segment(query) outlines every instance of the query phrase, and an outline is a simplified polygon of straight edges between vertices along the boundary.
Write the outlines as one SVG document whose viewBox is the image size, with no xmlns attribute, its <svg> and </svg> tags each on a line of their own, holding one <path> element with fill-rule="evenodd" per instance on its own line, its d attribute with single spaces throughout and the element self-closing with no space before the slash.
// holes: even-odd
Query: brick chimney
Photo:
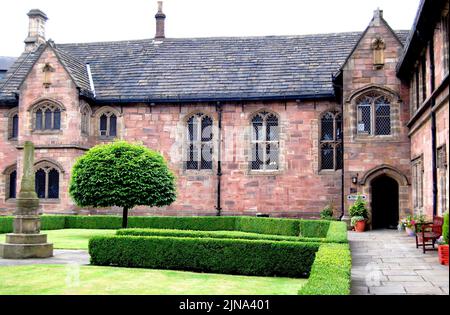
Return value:
<svg viewBox="0 0 450 315">
<path fill-rule="evenodd" d="M 162 11 L 162 7 L 163 3 L 162 1 L 158 1 L 158 11 L 156 15 L 155 14 L 156 24 L 156 32 L 155 39 L 161 39 L 165 38 L 165 20 L 166 16 Z"/>
<path fill-rule="evenodd" d="M 24 42 L 25 42 L 25 51 L 31 51 L 38 47 L 41 44 L 46 42 L 45 35 L 45 25 L 48 18 L 45 13 L 38 9 L 33 9 L 28 12 L 29 20 L 29 24 L 28 35 Z"/>
</svg>

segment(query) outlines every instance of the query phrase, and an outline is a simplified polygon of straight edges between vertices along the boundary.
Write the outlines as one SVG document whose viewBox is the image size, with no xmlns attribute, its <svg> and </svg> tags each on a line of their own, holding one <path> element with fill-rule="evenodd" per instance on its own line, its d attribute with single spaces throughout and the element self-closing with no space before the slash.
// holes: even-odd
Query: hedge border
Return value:
<svg viewBox="0 0 450 315">
<path fill-rule="evenodd" d="M 319 250 L 316 254 L 315 260 L 311 268 L 310 276 L 307 282 L 298 292 L 301 295 L 350 295 L 351 273 L 351 256 L 349 244 L 337 244 L 327 243 L 320 246 Z"/>
<path fill-rule="evenodd" d="M 328 242 L 347 243 L 347 230 L 345 224 L 346 223 L 322 220 L 314 220 L 248 217 L 214 217 L 210 216 L 188 217 L 157 217 L 131 216 L 129 219 L 129 228 L 136 228 L 170 229 L 204 231 L 239 231 L 249 233 L 255 233 L 267 235 L 290 237 L 300 237 L 309 238 L 313 241 L 322 242 Z M 101 215 L 92 216 L 76 215 L 42 215 L 42 230 L 47 230 L 69 228 L 96 229 L 121 229 L 121 216 Z M 8 216 L 6 217 L 0 217 L 0 233 L 8 233 L 12 232 L 12 223 L 13 217 Z"/>
<path fill-rule="evenodd" d="M 116 235 L 145 236 L 156 236 L 179 237 L 204 238 L 233 239 L 262 240 L 279 241 L 302 242 L 312 242 L 319 243 L 326 242 L 326 238 L 308 238 L 296 236 L 286 236 L 245 232 L 237 231 L 205 231 L 183 230 L 163 229 L 135 228 L 128 228 L 126 229 L 121 229 L 117 230 Z"/>
<path fill-rule="evenodd" d="M 255 276 L 277 276 L 302 278 L 308 276 L 315 259 L 315 255 L 321 244 L 304 242 L 271 241 L 232 239 L 142 236 L 121 236 L 97 236 L 89 239 L 89 247 L 90 261 L 93 265 L 141 268 L 164 269 Z"/>
</svg>

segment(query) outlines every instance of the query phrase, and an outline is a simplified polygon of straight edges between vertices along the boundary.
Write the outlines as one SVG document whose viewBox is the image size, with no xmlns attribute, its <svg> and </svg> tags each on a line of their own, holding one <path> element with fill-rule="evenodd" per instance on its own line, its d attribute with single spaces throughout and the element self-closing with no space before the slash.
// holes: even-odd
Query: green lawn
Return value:
<svg viewBox="0 0 450 315">
<path fill-rule="evenodd" d="M 41 231 L 41 233 L 48 235 L 48 241 L 54 244 L 54 249 L 82 249 L 87 250 L 89 238 L 93 236 L 100 235 L 111 235 L 115 234 L 116 230 L 94 229 L 63 229 L 61 230 L 55 230 Z M 0 234 L 0 243 L 3 243 L 5 240 L 5 234 Z"/>
<path fill-rule="evenodd" d="M 302 286 L 306 283 L 307 279 L 238 276 L 175 271 L 89 266 L 76 267 L 68 265 L 31 265 L 23 266 L 0 267 L 0 295 L 17 295 L 22 294 L 29 295 L 36 294 L 40 295 L 45 294 L 57 295 L 70 294 L 78 295 L 99 294 L 120 294 L 177 295 L 295 295 Z"/>
</svg>

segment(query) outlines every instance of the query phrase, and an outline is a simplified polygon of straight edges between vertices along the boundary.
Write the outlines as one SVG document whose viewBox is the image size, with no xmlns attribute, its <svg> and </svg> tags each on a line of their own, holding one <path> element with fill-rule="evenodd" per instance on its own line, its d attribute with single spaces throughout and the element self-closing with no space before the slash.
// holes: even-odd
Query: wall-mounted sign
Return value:
<svg viewBox="0 0 450 315">
<path fill-rule="evenodd" d="M 347 198 L 350 201 L 355 201 L 359 198 L 357 197 L 359 196 L 364 200 L 368 199 L 367 198 L 367 196 L 366 195 L 348 195 Z"/>
</svg>

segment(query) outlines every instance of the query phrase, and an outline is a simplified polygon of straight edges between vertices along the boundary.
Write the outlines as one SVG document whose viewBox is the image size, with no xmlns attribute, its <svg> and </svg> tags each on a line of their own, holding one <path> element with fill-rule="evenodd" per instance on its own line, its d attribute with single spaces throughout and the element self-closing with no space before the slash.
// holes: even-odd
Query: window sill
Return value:
<svg viewBox="0 0 450 315">
<path fill-rule="evenodd" d="M 34 134 L 45 135 L 62 134 L 62 130 L 58 129 L 59 130 L 32 130 L 33 135 Z"/>
<path fill-rule="evenodd" d="M 99 136 L 98 139 L 102 141 L 113 141 L 118 138 L 116 137 L 118 136 L 113 137 L 103 136 Z"/>
<path fill-rule="evenodd" d="M 60 203 L 60 199 L 59 198 L 57 199 L 39 199 L 39 202 L 42 204 L 58 204 Z"/>
<path fill-rule="evenodd" d="M 15 204 L 16 202 L 16 198 L 9 198 L 4 201 L 8 204 Z"/>
<path fill-rule="evenodd" d="M 249 176 L 275 176 L 282 175 L 284 171 L 280 170 L 249 170 L 248 173 Z"/>
<path fill-rule="evenodd" d="M 341 173 L 342 173 L 342 169 L 333 170 L 329 169 L 331 170 L 319 170 L 318 174 L 321 175 L 335 175 Z"/>
</svg>

